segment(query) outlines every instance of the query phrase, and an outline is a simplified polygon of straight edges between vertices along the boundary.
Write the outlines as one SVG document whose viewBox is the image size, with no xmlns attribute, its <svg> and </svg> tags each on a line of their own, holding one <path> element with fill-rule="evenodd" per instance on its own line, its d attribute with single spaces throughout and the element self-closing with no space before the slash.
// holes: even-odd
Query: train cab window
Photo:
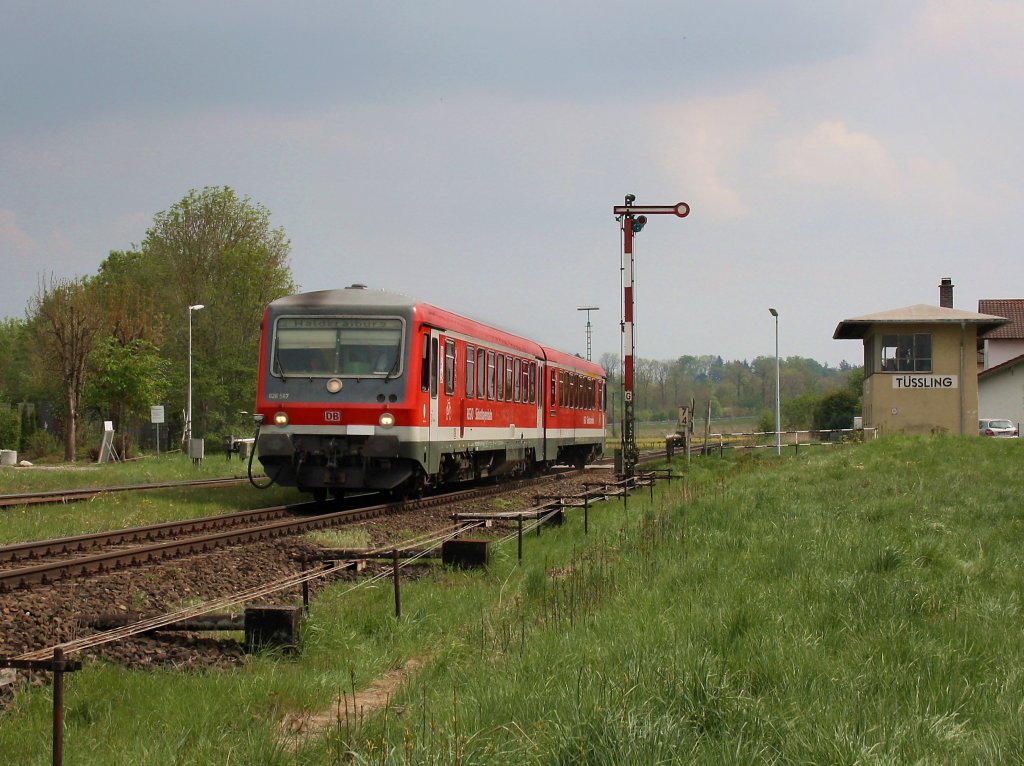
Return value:
<svg viewBox="0 0 1024 766">
<path fill-rule="evenodd" d="M 514 361 L 514 402 L 521 402 L 522 386 L 522 365 L 521 360 L 517 358 Z"/>
<path fill-rule="evenodd" d="M 445 339 L 445 350 L 444 369 L 445 391 L 446 395 L 452 395 L 455 393 L 456 373 L 456 353 L 454 340 L 450 339 Z"/>
<path fill-rule="evenodd" d="M 476 363 L 477 373 L 477 397 L 482 399 L 486 397 L 487 368 L 486 359 L 486 351 L 482 348 L 477 350 L 477 358 Z"/>
<path fill-rule="evenodd" d="M 275 325 L 273 345 L 273 373 L 278 376 L 343 377 L 397 377 L 401 374 L 402 358 L 401 350 L 405 325 L 403 319 L 392 317 L 372 317 L 305 316 L 279 318 Z"/>
<path fill-rule="evenodd" d="M 467 345 L 466 360 L 466 397 L 470 398 L 474 397 L 475 389 L 475 348 L 471 345 Z"/>
<path fill-rule="evenodd" d="M 504 391 L 505 377 L 504 370 L 505 358 L 503 354 L 497 354 L 497 361 L 496 378 L 497 382 L 496 399 L 500 401 L 504 400 Z"/>
<path fill-rule="evenodd" d="M 495 369 L 495 352 L 491 351 L 487 351 L 487 398 L 492 401 L 495 397 L 495 384 L 496 380 Z"/>
</svg>

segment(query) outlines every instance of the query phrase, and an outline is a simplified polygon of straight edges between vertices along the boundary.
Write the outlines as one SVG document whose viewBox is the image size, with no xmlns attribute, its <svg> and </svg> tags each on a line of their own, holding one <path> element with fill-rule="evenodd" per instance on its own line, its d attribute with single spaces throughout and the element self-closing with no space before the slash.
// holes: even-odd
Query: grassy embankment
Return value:
<svg viewBox="0 0 1024 766">
<path fill-rule="evenodd" d="M 578 514 L 564 528 L 527 540 L 526 561 L 516 567 L 514 543 L 497 550 L 488 573 L 439 572 L 403 589 L 403 620 L 394 621 L 389 584 L 345 594 L 340 587 L 316 600 L 307 625 L 305 651 L 297 660 L 256 657 L 242 671 L 140 673 L 94 664 L 68 679 L 66 763 L 427 763 L 494 764 L 551 763 L 1008 763 L 1024 761 L 1024 622 L 1020 600 L 1023 523 L 1017 475 L 1022 445 L 1015 441 L 892 438 L 778 461 L 772 457 L 695 460 L 688 481 L 658 486 L 653 504 L 638 492 L 625 515 L 617 502 L 594 510 L 590 537 L 583 538 Z M 423 662 L 384 711 L 365 717 L 341 709 L 324 734 L 289 749 L 279 739 L 277 723 L 297 710 L 320 711 L 412 657 Z M 34 689 L 0 720 L 0 762 L 48 763 L 49 695 Z"/>
<path fill-rule="evenodd" d="M 238 486 L 212 489 L 173 488 L 140 492 L 102 494 L 92 499 L 63 505 L 21 506 L 0 509 L 0 544 L 130 527 L 308 500 L 308 495 L 276 487 L 260 493 L 246 483 Z M 208 457 L 197 466 L 180 453 L 119 463 L 66 465 L 25 468 L 0 467 L 0 495 L 224 478 L 247 476 L 247 463 L 235 459 L 228 461 L 221 455 Z M 260 484 L 265 484 L 260 463 L 254 462 L 253 472 Z"/>
</svg>

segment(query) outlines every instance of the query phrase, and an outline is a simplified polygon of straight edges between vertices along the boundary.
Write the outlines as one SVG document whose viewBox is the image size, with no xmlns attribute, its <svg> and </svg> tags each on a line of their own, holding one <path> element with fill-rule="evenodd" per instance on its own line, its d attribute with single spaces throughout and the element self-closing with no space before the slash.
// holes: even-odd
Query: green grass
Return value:
<svg viewBox="0 0 1024 766">
<path fill-rule="evenodd" d="M 201 673 L 138 673 L 94 663 L 68 680 L 66 763 L 450 764 L 859 763 L 1024 763 L 1024 616 L 1021 611 L 1023 512 L 1019 498 L 1020 443 L 979 440 L 892 438 L 777 460 L 773 454 L 694 460 L 687 481 L 659 484 L 652 504 L 645 490 L 631 497 L 627 513 L 615 501 L 595 508 L 586 539 L 578 513 L 563 528 L 527 538 L 524 565 L 515 565 L 515 541 L 494 551 L 489 572 L 439 571 L 403 588 L 403 620 L 393 620 L 390 582 L 347 594 L 340 585 L 317 598 L 305 630 L 305 651 L 297 660 L 256 657 L 242 670 Z M 274 727 L 287 712 L 328 709 L 341 692 L 361 687 L 412 656 L 425 661 L 387 710 L 358 723 L 346 719 L 293 753 L 278 744 Z M 49 692 L 31 689 L 0 722 L 0 763 L 48 763 Z"/>
</svg>

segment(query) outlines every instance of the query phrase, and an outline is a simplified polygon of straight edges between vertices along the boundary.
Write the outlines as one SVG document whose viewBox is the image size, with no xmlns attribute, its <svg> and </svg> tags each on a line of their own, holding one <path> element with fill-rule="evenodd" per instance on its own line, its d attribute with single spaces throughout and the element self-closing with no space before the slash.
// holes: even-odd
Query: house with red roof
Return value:
<svg viewBox="0 0 1024 766">
<path fill-rule="evenodd" d="M 978 375 L 979 415 L 983 418 L 1007 418 L 1018 424 L 1024 421 L 1024 299 L 980 299 L 978 312 L 990 313 L 1005 317 L 1011 321 L 982 334 L 979 339 L 979 349 L 982 360 L 982 368 Z"/>
</svg>

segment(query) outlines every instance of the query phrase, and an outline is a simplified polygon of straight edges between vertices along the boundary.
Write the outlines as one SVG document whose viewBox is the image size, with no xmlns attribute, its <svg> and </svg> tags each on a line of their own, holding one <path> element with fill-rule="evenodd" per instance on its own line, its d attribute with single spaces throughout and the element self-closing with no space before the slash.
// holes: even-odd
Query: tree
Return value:
<svg viewBox="0 0 1024 766">
<path fill-rule="evenodd" d="M 87 403 L 109 413 L 121 440 L 121 455 L 127 455 L 127 428 L 154 403 L 159 402 L 166 389 L 166 373 L 169 363 L 160 357 L 158 349 L 148 341 L 137 339 L 124 344 L 112 335 L 97 343 L 93 351 L 90 366 L 97 371 L 91 376 L 87 385 L 85 399 Z"/>
<path fill-rule="evenodd" d="M 29 345 L 29 329 L 26 321 L 13 318 L 0 320 L 0 392 L 3 397 L 0 401 L 19 402 L 27 398 L 31 386 L 27 353 Z"/>
<path fill-rule="evenodd" d="M 184 409 L 188 356 L 188 306 L 204 304 L 205 310 L 193 313 L 193 396 L 197 433 L 233 424 L 239 410 L 251 408 L 255 395 L 255 377 L 262 312 L 269 302 L 295 291 L 288 262 L 290 244 L 281 228 L 271 228 L 269 210 L 239 196 L 229 187 L 208 187 L 199 192 L 195 190 L 165 212 L 157 214 L 141 246 L 141 267 L 152 287 L 154 302 L 162 308 L 163 355 L 172 361 L 171 384 L 179 411 Z"/>
<path fill-rule="evenodd" d="M 55 376 L 62 386 L 65 410 L 64 436 L 65 440 L 65 460 L 75 460 L 76 437 L 83 392 L 87 378 L 89 358 L 104 326 L 104 313 L 97 301 L 89 279 L 73 280 L 51 278 L 48 285 L 44 283 L 30 301 L 30 311 L 38 343 L 36 348 L 39 367 Z"/>
</svg>

